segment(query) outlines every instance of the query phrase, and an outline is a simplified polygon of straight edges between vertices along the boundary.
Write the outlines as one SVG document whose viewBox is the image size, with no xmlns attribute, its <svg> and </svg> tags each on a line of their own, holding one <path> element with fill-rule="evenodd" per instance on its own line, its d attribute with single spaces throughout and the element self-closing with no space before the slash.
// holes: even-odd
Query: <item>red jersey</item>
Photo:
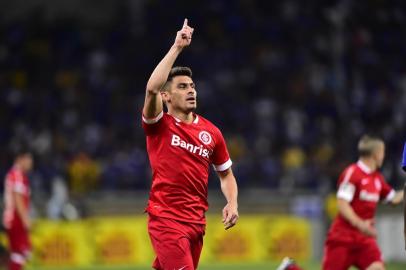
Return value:
<svg viewBox="0 0 406 270">
<path fill-rule="evenodd" d="M 223 136 L 219 129 L 209 121 L 195 114 L 193 123 L 188 124 L 166 113 L 161 112 L 155 119 L 143 119 L 143 126 L 146 136 L 148 154 L 152 171 L 152 185 L 148 205 L 146 211 L 153 215 L 188 222 L 205 224 L 205 213 L 208 208 L 207 196 L 208 192 L 208 179 L 210 164 L 218 171 L 225 171 L 232 165 Z"/>
<path fill-rule="evenodd" d="M 372 171 L 361 161 L 360 161 L 347 167 L 341 175 L 338 181 L 338 187 L 337 198 L 343 199 L 349 202 L 355 213 L 362 219 L 373 219 L 376 211 L 377 205 L 379 201 L 389 202 L 394 198 L 395 192 L 386 182 L 384 176 L 378 171 Z M 344 218 L 339 214 L 334 221 L 330 229 L 328 237 L 341 240 L 342 241 L 349 241 L 354 240 L 354 237 L 367 237 L 354 227 Z"/>
<path fill-rule="evenodd" d="M 28 177 L 21 170 L 17 168 L 13 167 L 7 174 L 5 179 L 4 198 L 4 202 L 5 206 L 3 216 L 3 224 L 5 228 L 9 229 L 16 226 L 24 226 L 21 219 L 17 212 L 13 198 L 13 192 L 15 192 L 23 195 L 25 205 L 28 209 L 30 205 L 30 190 Z"/>
</svg>

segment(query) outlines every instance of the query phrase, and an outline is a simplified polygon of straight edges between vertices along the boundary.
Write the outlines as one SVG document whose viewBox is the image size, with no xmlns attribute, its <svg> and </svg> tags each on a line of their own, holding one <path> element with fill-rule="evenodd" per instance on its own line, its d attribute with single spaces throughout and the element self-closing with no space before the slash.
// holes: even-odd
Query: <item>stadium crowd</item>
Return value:
<svg viewBox="0 0 406 270">
<path fill-rule="evenodd" d="M 178 64 L 191 66 L 198 93 L 198 112 L 221 127 L 227 140 L 237 179 L 242 190 L 252 187 L 275 189 L 288 193 L 298 189 L 326 192 L 333 190 L 339 172 L 358 155 L 354 152 L 356 141 L 365 133 L 380 134 L 387 143 L 387 158 L 383 171 L 393 186 L 399 187 L 402 181 L 398 167 L 402 142 L 398 140 L 400 134 L 406 134 L 406 16 L 401 1 L 369 1 L 368 6 L 356 1 L 221 1 L 211 0 L 203 2 L 148 1 L 138 10 L 136 19 L 125 5 L 118 11 L 113 24 L 97 26 L 64 17 L 48 22 L 37 9 L 19 20 L 0 23 L 0 145 L 0 174 L 4 175 L 11 163 L 11 153 L 21 142 L 28 143 L 34 151 L 36 164 L 32 177 L 33 189 L 50 191 L 54 180 L 62 177 L 68 184 L 72 193 L 83 194 L 96 190 L 126 190 L 147 189 L 150 184 L 149 165 L 145 148 L 145 139 L 141 125 L 141 112 L 146 82 L 151 71 L 170 45 L 168 41 L 187 15 L 195 31 L 193 45 L 182 55 Z"/>
</svg>

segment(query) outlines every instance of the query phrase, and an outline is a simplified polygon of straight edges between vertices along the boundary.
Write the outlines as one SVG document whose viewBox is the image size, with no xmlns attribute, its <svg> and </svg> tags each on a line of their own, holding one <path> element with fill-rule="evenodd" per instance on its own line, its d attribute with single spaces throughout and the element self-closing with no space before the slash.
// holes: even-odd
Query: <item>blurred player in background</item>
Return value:
<svg viewBox="0 0 406 270">
<path fill-rule="evenodd" d="M 9 243 L 9 257 L 8 270 L 19 270 L 23 268 L 30 253 L 29 231 L 31 224 L 29 213 L 30 201 L 30 195 L 29 180 L 26 174 L 33 168 L 33 157 L 29 151 L 23 150 L 16 154 L 13 166 L 7 174 L 5 179 L 4 198 L 5 206 L 3 216 L 3 224 L 6 230 Z"/>
<path fill-rule="evenodd" d="M 334 221 L 328 233 L 324 251 L 323 266 L 323 270 L 345 270 L 355 265 L 358 269 L 379 270 L 385 269 L 380 249 L 377 244 L 376 237 L 377 233 L 374 227 L 374 217 L 377 205 L 379 201 L 390 203 L 395 205 L 401 203 L 403 199 L 403 191 L 395 192 L 386 182 L 383 175 L 379 171 L 384 161 L 385 149 L 384 143 L 380 138 L 367 136 L 363 136 L 360 140 L 358 145 L 359 159 L 357 163 L 352 164 L 345 169 L 339 178 L 338 183 L 337 201 L 339 214 Z"/>
<path fill-rule="evenodd" d="M 404 145 L 404 146 L 402 162 L 401 166 L 404 172 L 405 171 L 406 173 L 406 141 Z M 406 248 L 406 201 L 404 201 L 404 232 L 405 246 L 405 250 Z M 404 192 L 406 192 L 406 183 L 404 186 Z"/>
<path fill-rule="evenodd" d="M 288 257 L 285 257 L 282 261 L 281 263 L 276 270 L 304 270 L 296 264 L 294 260 Z"/>
<path fill-rule="evenodd" d="M 189 46 L 192 38 L 193 28 L 189 27 L 186 18 L 182 29 L 178 31 L 173 46 L 157 66 L 153 72 L 147 84 L 145 101 L 143 111 L 143 126 L 147 139 L 147 148 L 153 176 L 152 183 L 148 205 L 146 210 L 149 214 L 148 229 L 152 244 L 157 256 L 153 264 L 154 269 L 177 270 L 191 270 L 197 268 L 203 242 L 203 236 L 205 232 L 205 213 L 208 207 L 207 197 L 209 168 L 213 165 L 220 179 L 222 190 L 226 198 L 227 203 L 223 210 L 223 222 L 226 230 L 235 225 L 238 219 L 237 190 L 237 184 L 231 168 L 232 163 L 230 159 L 224 139 L 219 129 L 203 117 L 194 113 L 197 105 L 197 94 L 190 69 L 186 67 L 172 67 L 176 59 L 185 47 Z M 167 114 L 163 110 L 164 102 L 168 110 Z"/>
</svg>

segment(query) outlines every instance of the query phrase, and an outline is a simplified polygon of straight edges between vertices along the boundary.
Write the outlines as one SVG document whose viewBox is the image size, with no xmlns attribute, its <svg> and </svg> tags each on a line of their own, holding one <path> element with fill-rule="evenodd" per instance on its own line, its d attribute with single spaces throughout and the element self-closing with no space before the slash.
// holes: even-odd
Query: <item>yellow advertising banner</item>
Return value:
<svg viewBox="0 0 406 270">
<path fill-rule="evenodd" d="M 243 215 L 236 226 L 226 231 L 218 218 L 209 218 L 205 239 L 205 243 L 202 256 L 202 262 L 206 261 L 211 262 L 258 262 L 268 260 L 279 260 L 286 256 L 301 260 L 306 260 L 310 258 L 311 254 L 311 230 L 310 223 L 304 219 L 287 216 Z"/>
<path fill-rule="evenodd" d="M 261 228 L 263 217 L 259 216 L 243 216 L 235 227 L 225 230 L 220 216 L 216 216 L 212 217 L 207 217 L 207 223 L 208 223 L 205 237 L 202 258 L 202 262 L 229 262 L 252 261 L 260 261 L 264 256 L 264 252 L 259 244 L 259 238 L 257 235 Z"/>
<path fill-rule="evenodd" d="M 125 265 L 144 264 L 151 263 L 154 255 L 151 247 L 147 229 L 146 216 L 140 216 L 142 217 L 127 218 L 123 217 L 105 218 L 92 219 L 88 222 L 89 230 L 91 230 L 93 234 L 93 246 L 95 254 L 95 263 L 103 265 Z"/>
<path fill-rule="evenodd" d="M 92 264 L 94 255 L 93 248 L 90 243 L 91 234 L 84 222 L 63 222 L 37 221 L 31 234 L 31 239 L 33 247 L 33 265 L 52 266 L 86 266 Z"/>
<path fill-rule="evenodd" d="M 310 259 L 312 249 L 311 242 L 311 227 L 309 222 L 305 219 L 289 216 L 272 216 L 264 219 L 261 233 L 256 234 L 262 239 L 258 245 L 265 249 L 265 260 L 279 260 L 287 256 L 300 260 L 306 260 Z"/>
<path fill-rule="evenodd" d="M 325 209 L 328 217 L 332 220 L 337 216 L 338 212 L 337 203 L 337 199 L 336 194 L 330 194 L 326 197 L 325 202 Z"/>
<path fill-rule="evenodd" d="M 56 266 L 65 267 L 83 267 L 97 265 L 103 266 L 134 265 L 150 265 L 155 257 L 151 245 L 147 230 L 147 219 L 145 215 L 132 217 L 93 218 L 86 220 L 71 222 L 55 222 L 42 220 L 36 222 L 31 234 L 33 246 L 33 256 L 32 265 L 36 267 Z M 310 224 L 307 220 L 290 216 L 256 215 L 243 215 L 236 226 L 228 230 L 224 229 L 220 216 L 207 216 L 207 227 L 201 259 L 200 263 L 227 262 L 256 262 L 278 260 L 286 256 L 292 257 L 299 260 L 309 260 L 311 255 L 311 231 Z"/>
</svg>

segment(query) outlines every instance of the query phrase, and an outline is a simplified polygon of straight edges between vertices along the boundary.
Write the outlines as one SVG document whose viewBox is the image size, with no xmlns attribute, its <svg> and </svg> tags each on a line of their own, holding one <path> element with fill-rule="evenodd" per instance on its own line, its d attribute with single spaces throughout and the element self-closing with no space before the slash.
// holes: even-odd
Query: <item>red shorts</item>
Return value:
<svg viewBox="0 0 406 270">
<path fill-rule="evenodd" d="M 21 226 L 13 226 L 7 230 L 7 234 L 9 245 L 10 256 L 10 260 L 14 263 L 24 265 L 30 254 L 31 246 L 29 238 L 29 234 L 27 230 Z"/>
<path fill-rule="evenodd" d="M 323 266 L 322 267 L 323 270 L 348 270 L 351 266 L 355 266 L 362 270 L 368 268 L 372 263 L 377 262 L 383 262 L 380 250 L 375 239 L 363 237 L 362 241 L 355 241 L 351 243 L 345 242 L 336 241 L 328 239 L 326 242 L 324 250 Z"/>
<path fill-rule="evenodd" d="M 205 231 L 205 225 L 201 224 L 187 223 L 171 219 L 149 215 L 148 226 L 149 235 L 156 254 L 157 255 L 152 267 L 158 270 L 192 270 L 197 269 L 198 264 L 203 244 L 203 238 Z"/>
</svg>

